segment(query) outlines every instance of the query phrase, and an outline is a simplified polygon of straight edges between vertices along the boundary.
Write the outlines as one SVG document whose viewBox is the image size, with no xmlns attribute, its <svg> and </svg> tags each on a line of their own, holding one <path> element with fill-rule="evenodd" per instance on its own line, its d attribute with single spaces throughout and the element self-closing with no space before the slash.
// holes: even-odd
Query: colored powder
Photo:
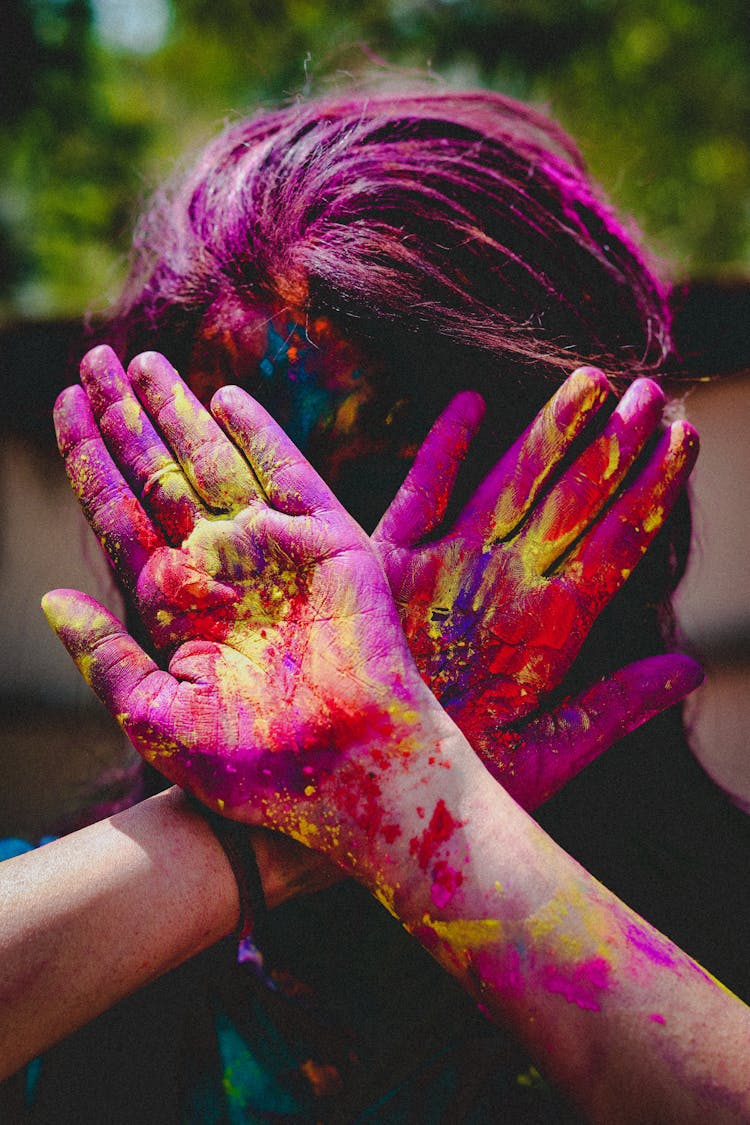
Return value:
<svg viewBox="0 0 750 1125">
<path fill-rule="evenodd" d="M 667 939 L 655 933 L 650 933 L 633 921 L 627 928 L 626 933 L 627 940 L 649 959 L 654 964 L 665 966 L 675 966 L 677 962 L 674 949 Z"/>
<path fill-rule="evenodd" d="M 427 869 L 429 863 L 433 858 L 441 845 L 449 840 L 456 828 L 461 827 L 461 823 L 453 818 L 446 806 L 444 801 L 441 797 L 437 803 L 429 824 L 420 837 L 413 837 L 410 842 L 410 853 L 416 856 L 420 867 L 423 871 Z"/>
<path fill-rule="evenodd" d="M 500 940 L 502 936 L 502 925 L 499 920 L 491 919 L 469 920 L 460 919 L 449 921 L 433 920 L 426 914 L 423 920 L 425 925 L 429 926 L 439 938 L 447 944 L 456 952 L 463 952 L 484 947 Z"/>
<path fill-rule="evenodd" d="M 143 429 L 143 413 L 137 400 L 133 397 L 129 396 L 125 396 L 122 400 L 122 416 L 124 424 L 130 432 L 140 436 Z"/>
<path fill-rule="evenodd" d="M 463 880 L 463 874 L 444 861 L 440 861 L 434 865 L 432 873 L 431 897 L 437 907 L 444 908 L 452 899 Z"/>
<path fill-rule="evenodd" d="M 518 1000 L 524 995 L 525 985 L 521 957 L 521 949 L 513 947 L 508 950 L 501 965 L 494 966 L 493 974 L 498 991 L 514 1000 Z"/>
<path fill-rule="evenodd" d="M 543 984 L 549 992 L 562 995 L 568 1003 L 572 1003 L 585 1010 L 598 1011 L 602 1009 L 597 995 L 608 988 L 609 965 L 601 956 L 582 963 L 567 971 L 557 966 L 546 966 L 543 972 Z"/>
</svg>

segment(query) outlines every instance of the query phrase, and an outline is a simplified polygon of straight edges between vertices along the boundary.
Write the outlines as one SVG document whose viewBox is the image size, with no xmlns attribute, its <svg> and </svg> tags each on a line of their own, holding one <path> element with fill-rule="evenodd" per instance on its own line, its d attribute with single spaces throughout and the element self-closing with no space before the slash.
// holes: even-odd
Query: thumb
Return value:
<svg viewBox="0 0 750 1125">
<path fill-rule="evenodd" d="M 482 755 L 488 767 L 515 800 L 528 810 L 532 810 L 549 798 L 607 748 L 657 714 L 674 705 L 698 686 L 704 678 L 701 667 L 686 656 L 670 654 L 647 658 L 627 666 L 595 684 L 578 696 L 564 701 L 550 713 L 535 717 L 515 732 L 519 740 L 511 754 L 502 759 L 494 755 Z"/>
<path fill-rule="evenodd" d="M 147 685 L 149 698 L 173 679 L 159 668 L 127 632 L 121 622 L 104 607 L 87 595 L 73 590 L 58 589 L 46 594 L 42 600 L 42 608 L 49 623 L 64 645 L 81 673 L 97 695 L 122 726 L 127 727 L 135 704 L 143 698 Z"/>
</svg>

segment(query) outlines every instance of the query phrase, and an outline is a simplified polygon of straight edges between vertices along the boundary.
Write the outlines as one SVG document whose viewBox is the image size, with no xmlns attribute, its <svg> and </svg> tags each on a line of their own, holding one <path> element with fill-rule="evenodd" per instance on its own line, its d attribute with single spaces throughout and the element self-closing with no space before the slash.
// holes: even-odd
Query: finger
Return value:
<svg viewBox="0 0 750 1125">
<path fill-rule="evenodd" d="M 485 760 L 488 767 L 518 803 L 530 811 L 550 797 L 606 749 L 657 714 L 672 706 L 700 685 L 703 679 L 702 669 L 687 657 L 673 654 L 648 658 L 625 667 L 573 699 L 567 700 L 554 710 L 527 723 L 517 734 L 519 741 L 515 751 L 499 760 Z"/>
<path fill-rule="evenodd" d="M 544 573 L 594 520 L 614 495 L 645 444 L 659 424 L 664 403 L 664 394 L 653 381 L 642 379 L 635 382 L 628 389 L 601 433 L 565 472 L 519 534 L 518 547 L 522 557 L 534 573 Z"/>
<path fill-rule="evenodd" d="M 594 368 L 584 367 L 573 372 L 532 423 L 503 456 L 478 488 L 456 522 L 455 530 L 463 535 L 476 535 L 481 541 L 490 542 L 507 537 L 531 509 L 541 491 L 574 442 L 603 406 L 611 391 L 604 374 Z"/>
<path fill-rule="evenodd" d="M 270 503 L 278 510 L 288 515 L 312 514 L 318 511 L 332 511 L 340 507 L 334 495 L 279 425 L 261 405 L 237 386 L 225 386 L 215 393 L 211 403 L 211 411 L 247 457 Z"/>
<path fill-rule="evenodd" d="M 204 511 L 203 506 L 180 467 L 155 429 L 134 393 L 114 352 L 108 346 L 100 346 L 89 352 L 83 359 L 80 370 L 81 378 L 100 430 L 114 461 L 144 506 L 158 523 L 171 543 L 179 544 L 186 538 Z"/>
<path fill-rule="evenodd" d="M 117 618 L 93 599 L 79 591 L 60 589 L 46 594 L 42 600 L 42 607 L 49 623 L 60 639 L 89 685 L 121 725 L 127 730 L 135 702 L 146 697 L 151 698 L 173 683 L 172 677 L 158 669 L 155 663 L 130 636 Z"/>
<path fill-rule="evenodd" d="M 321 521 L 308 517 L 291 518 L 289 514 L 266 508 L 248 516 L 248 533 L 250 541 L 247 547 L 247 555 L 249 559 L 256 553 L 259 558 L 265 560 L 271 557 L 281 562 L 292 571 L 302 571 L 312 563 L 317 563 L 328 557 L 337 550 L 338 543 L 331 535 L 327 525 Z M 258 589 L 262 587 L 264 580 L 260 577 Z M 300 572 L 300 581 L 305 580 Z"/>
<path fill-rule="evenodd" d="M 125 586 L 133 590 L 144 566 L 155 550 L 163 545 L 163 539 L 130 489 L 112 460 L 99 432 L 86 394 L 81 387 L 71 387 L 61 393 L 54 407 L 54 419 L 59 448 L 73 489 L 89 522 Z"/>
<path fill-rule="evenodd" d="M 128 376 L 138 396 L 179 461 L 189 481 L 205 503 L 217 511 L 234 511 L 263 498 L 257 481 L 246 460 L 200 403 L 168 361 L 157 352 L 146 352 L 136 357 L 128 367 Z"/>
<path fill-rule="evenodd" d="M 672 424 L 661 436 L 648 462 L 636 478 L 563 562 L 559 572 L 573 581 L 578 588 L 586 592 L 596 612 L 605 605 L 627 579 L 661 528 L 685 485 L 695 463 L 699 449 L 698 434 L 688 423 L 681 421 Z"/>
<path fill-rule="evenodd" d="M 411 546 L 435 529 L 442 520 L 460 467 L 483 418 L 485 406 L 482 397 L 474 392 L 463 392 L 455 397 L 435 422 L 421 446 L 408 474 L 372 536 L 374 541 L 386 541 L 396 546 Z"/>
</svg>

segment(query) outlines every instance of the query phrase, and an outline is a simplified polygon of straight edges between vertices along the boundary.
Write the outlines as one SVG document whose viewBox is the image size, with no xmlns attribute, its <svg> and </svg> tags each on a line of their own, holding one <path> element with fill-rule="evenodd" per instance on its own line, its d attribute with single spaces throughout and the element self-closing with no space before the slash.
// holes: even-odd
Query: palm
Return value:
<svg viewBox="0 0 750 1125">
<path fill-rule="evenodd" d="M 482 417 L 476 395 L 456 398 L 429 434 L 405 483 L 373 536 L 387 573 L 409 645 L 422 676 L 488 766 L 521 803 L 533 809 L 612 741 L 675 699 L 669 677 L 683 685 L 691 666 L 679 658 L 653 658 L 625 669 L 558 711 L 521 724 L 565 678 L 596 616 L 625 581 L 665 519 L 692 466 L 697 448 L 693 432 L 678 423 L 665 431 L 641 473 L 623 489 L 621 484 L 660 421 L 663 398 L 652 383 L 634 383 L 606 424 L 575 461 L 554 480 L 558 468 L 605 401 L 608 385 L 599 372 L 585 369 L 573 375 L 487 477 L 447 535 L 430 544 L 420 542 L 439 525 L 459 464 Z M 440 480 L 439 501 L 431 482 Z"/>
<path fill-rule="evenodd" d="M 226 424 L 243 428 L 247 460 L 185 389 L 164 360 L 151 358 L 145 397 L 151 415 L 158 418 L 182 464 L 176 464 L 110 352 L 92 393 L 102 437 L 84 391 L 73 388 L 57 409 L 58 432 L 69 474 L 90 519 L 129 589 L 156 645 L 170 654 L 168 671 L 160 671 L 126 634 L 105 623 L 109 657 L 92 661 L 96 685 L 141 753 L 171 779 L 235 814 L 299 832 L 303 809 L 321 786 L 338 793 L 337 769 L 368 770 L 359 759 L 373 729 L 386 729 L 399 692 L 408 699 L 424 690 L 409 655 L 385 577 L 366 536 L 264 411 L 246 396 L 225 396 Z M 98 625 L 82 601 L 90 641 Z"/>
<path fill-rule="evenodd" d="M 564 579 L 530 578 L 514 548 L 499 544 L 483 551 L 471 540 L 455 538 L 422 550 L 397 596 L 403 626 L 418 668 L 444 706 L 451 710 L 467 706 L 482 707 L 494 724 L 506 725 L 536 709 L 543 698 L 563 680 L 590 625 L 590 612 L 580 594 Z"/>
<path fill-rule="evenodd" d="M 231 630 L 238 638 L 247 624 L 261 622 L 268 628 L 275 627 L 287 604 L 292 582 L 277 561 L 266 559 L 260 568 L 253 566 L 249 548 L 248 520 L 234 519 L 200 520 L 180 547 L 160 546 L 152 554 L 138 576 L 133 592 L 135 603 L 155 645 L 160 649 L 171 650 L 185 639 L 225 640 Z"/>
</svg>

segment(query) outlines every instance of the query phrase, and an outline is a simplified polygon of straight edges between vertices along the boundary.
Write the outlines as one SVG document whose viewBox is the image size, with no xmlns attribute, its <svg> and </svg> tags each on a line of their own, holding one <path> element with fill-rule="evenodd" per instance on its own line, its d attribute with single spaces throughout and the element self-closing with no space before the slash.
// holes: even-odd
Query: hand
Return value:
<svg viewBox="0 0 750 1125">
<path fill-rule="evenodd" d="M 91 401 L 82 388 L 68 388 L 56 405 L 57 436 L 75 492 L 156 642 L 172 651 L 168 670 L 162 672 L 105 610 L 83 594 L 61 591 L 46 596 L 45 612 L 77 664 L 143 756 L 174 781 L 229 816 L 283 830 L 347 864 L 353 837 L 363 838 L 357 856 L 401 833 L 387 796 L 417 770 L 410 752 L 417 742 L 436 752 L 437 727 L 452 726 L 423 684 L 409 654 L 387 583 L 369 540 L 262 407 L 236 388 L 222 388 L 211 407 L 232 441 L 190 393 L 166 360 L 152 352 L 136 359 L 129 370 L 137 398 L 111 350 L 102 347 L 87 356 L 81 373 Z"/>
<path fill-rule="evenodd" d="M 584 367 L 573 374 L 490 473 L 446 535 L 433 542 L 422 542 L 440 525 L 459 467 L 481 422 L 484 404 L 477 394 L 465 393 L 455 398 L 429 433 L 404 483 L 373 536 L 397 604 L 410 648 L 424 679 L 494 775 L 523 807 L 535 808 L 604 749 L 657 712 L 670 706 L 700 683 L 701 670 L 687 658 L 675 655 L 653 657 L 626 667 L 550 712 L 521 723 L 563 681 L 596 617 L 623 584 L 665 521 L 693 466 L 698 448 L 696 433 L 683 421 L 667 426 L 636 476 L 622 483 L 660 424 L 664 397 L 654 382 L 639 379 L 630 387 L 602 429 L 594 423 L 611 390 L 602 372 Z M 587 431 L 593 433 L 587 448 L 562 472 L 562 464 Z"/>
</svg>

